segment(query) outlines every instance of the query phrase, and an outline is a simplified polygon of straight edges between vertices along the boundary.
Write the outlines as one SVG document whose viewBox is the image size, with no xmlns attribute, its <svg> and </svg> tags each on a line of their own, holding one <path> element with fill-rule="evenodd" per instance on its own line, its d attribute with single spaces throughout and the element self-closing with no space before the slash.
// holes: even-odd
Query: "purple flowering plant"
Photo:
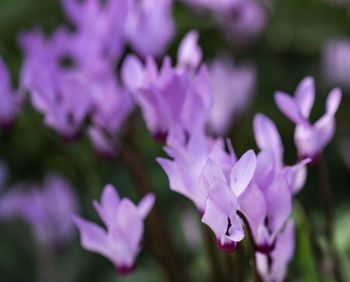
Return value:
<svg viewBox="0 0 350 282">
<path fill-rule="evenodd" d="M 62 20 L 53 28 L 22 26 L 14 36 L 21 54 L 16 64 L 11 65 L 11 52 L 0 45 L 0 228 L 12 243 L 19 242 L 37 265 L 35 278 L 27 281 L 120 281 L 205 281 L 225 282 L 242 281 L 280 282 L 285 281 L 317 281 L 317 271 L 311 269 L 315 264 L 327 281 L 346 281 L 338 231 L 332 196 L 337 187 L 331 186 L 334 170 L 331 160 L 332 141 L 336 133 L 336 119 L 344 120 L 342 90 L 336 86 L 324 100 L 316 91 L 315 83 L 323 86 L 316 73 L 301 80 L 293 96 L 275 89 L 286 89 L 289 81 L 280 73 L 275 77 L 258 58 L 268 48 L 277 58 L 287 40 L 279 42 L 274 38 L 284 27 L 274 28 L 274 9 L 278 10 L 278 5 L 256 0 L 182 0 L 60 0 L 59 4 Z M 322 73 L 327 84 L 337 82 L 346 89 L 346 44 L 330 42 L 323 50 Z M 307 199 L 310 192 L 314 200 L 322 196 L 322 205 L 314 217 Z M 313 121 L 313 108 L 319 113 L 318 103 L 325 100 L 325 109 L 318 120 Z M 312 165 L 318 166 L 321 173 L 316 177 Z M 209 20 L 195 24 L 196 18 Z M 100 260 L 101 256 L 107 259 L 112 265 Z M 3 268 L 0 253 L 0 277 Z M 18 77 L 11 77 L 17 68 Z M 185 21 L 186 14 L 194 17 Z"/>
</svg>

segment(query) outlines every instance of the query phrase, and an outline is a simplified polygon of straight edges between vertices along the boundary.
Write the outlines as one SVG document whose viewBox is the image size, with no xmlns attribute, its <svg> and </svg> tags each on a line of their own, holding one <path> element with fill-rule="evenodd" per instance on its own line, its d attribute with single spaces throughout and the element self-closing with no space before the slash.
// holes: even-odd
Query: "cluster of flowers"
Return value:
<svg viewBox="0 0 350 282">
<path fill-rule="evenodd" d="M 165 59 L 159 73 L 153 60 L 148 58 L 144 66 L 133 54 L 128 57 L 122 71 L 123 78 L 135 97 L 142 110 L 147 125 L 156 140 L 166 140 L 165 151 L 171 159 L 159 158 L 157 160 L 168 176 L 171 189 L 185 196 L 195 204 L 201 214 L 202 222 L 208 225 L 216 235 L 219 247 L 225 251 L 234 251 L 245 235 L 243 224 L 245 219 L 252 233 L 255 244 L 258 271 L 265 281 L 280 281 L 284 278 L 288 262 L 291 260 L 294 249 L 294 222 L 289 218 L 292 208 L 292 197 L 303 187 L 306 177 L 306 165 L 317 162 L 319 155 L 333 136 L 335 124 L 334 116 L 340 103 L 341 93 L 339 89 L 332 90 L 326 102 L 326 112 L 313 126 L 308 119 L 314 101 L 315 91 L 313 79 L 308 77 L 301 82 L 293 97 L 281 92 L 275 94 L 276 103 L 283 113 L 296 124 L 295 141 L 299 154 L 299 162 L 291 166 L 285 165 L 283 161 L 283 145 L 277 129 L 273 122 L 263 114 L 257 114 L 253 124 L 256 141 L 260 151 L 257 157 L 253 150 L 249 150 L 238 159 L 229 140 L 206 136 L 205 131 L 214 98 L 210 81 L 210 76 L 205 65 L 200 65 L 200 49 L 196 42 L 196 34 L 191 32 L 180 47 L 177 65 L 172 67 L 169 58 Z M 106 254 L 105 245 L 94 248 L 100 239 L 100 232 L 78 221 L 82 234 L 83 245 L 90 250 L 97 251 L 111 259 L 116 265 L 127 266 L 131 267 L 128 254 L 123 264 Z M 134 246 L 130 241 L 126 246 Z M 135 250 L 131 256 L 135 257 Z"/>
<path fill-rule="evenodd" d="M 56 130 L 68 141 L 79 136 L 88 117 L 90 121 L 87 132 L 95 148 L 104 156 L 114 156 L 117 152 L 113 138 L 136 104 L 140 106 L 147 126 L 155 140 L 166 143 L 164 150 L 171 159 L 161 158 L 156 159 L 168 176 L 171 189 L 190 199 L 198 208 L 203 222 L 211 228 L 217 238 L 218 246 L 225 251 L 234 251 L 245 236 L 244 224 L 252 233 L 258 270 L 265 281 L 282 281 L 294 250 L 294 221 L 289 218 L 292 208 L 292 197 L 304 186 L 307 165 L 317 162 L 319 155 L 334 135 L 335 121 L 334 117 L 341 99 L 341 91 L 337 88 L 331 91 L 326 101 L 326 113 L 314 124 L 310 124 L 309 117 L 314 101 L 315 91 L 313 79 L 308 77 L 301 82 L 293 97 L 281 92 L 275 94 L 276 103 L 282 112 L 296 124 L 295 139 L 300 161 L 293 165 L 284 165 L 282 140 L 274 123 L 265 115 L 257 113 L 253 123 L 255 138 L 260 151 L 257 155 L 251 149 L 237 159 L 231 142 L 222 138 L 230 127 L 233 116 L 239 114 L 251 99 L 255 81 L 255 69 L 250 65 L 235 68 L 228 64 L 226 57 L 215 60 L 209 67 L 202 63 L 202 49 L 197 45 L 198 35 L 194 30 L 187 34 L 178 48 L 177 63 L 174 67 L 169 57 L 165 57 L 159 70 L 155 58 L 164 51 L 174 32 L 170 0 L 107 1 L 88 0 L 84 1 L 62 0 L 63 6 L 76 31 L 61 26 L 47 39 L 40 30 L 22 34 L 18 39 L 26 57 L 20 79 L 20 88 L 17 94 L 12 88 L 6 66 L 0 61 L 0 110 L 1 125 L 7 126 L 12 123 L 19 110 L 24 91 L 28 89 L 33 106 L 44 115 L 46 125 Z M 155 202 L 154 194 L 149 194 L 136 206 L 128 199 L 122 199 L 110 184 L 103 189 L 101 203 L 93 203 L 108 231 L 75 215 L 74 220 L 80 231 L 83 248 L 105 255 L 122 274 L 131 271 L 140 248 L 143 231 L 143 222 Z M 2 199 L 5 217 L 19 216 L 30 222 L 40 239 L 50 241 L 61 232 L 50 228 L 57 219 L 57 210 L 52 214 L 49 198 L 71 194 L 56 190 L 67 185 L 56 184 L 62 180 L 48 180 L 47 189 L 16 193 L 17 189 Z M 242 26 L 233 23 L 235 30 L 245 29 L 244 24 L 258 30 L 266 18 L 257 12 L 255 1 L 212 1 L 187 1 L 218 13 L 220 19 L 225 19 L 227 13 L 243 17 Z M 120 77 L 114 73 L 127 43 L 140 55 L 128 55 L 121 64 Z M 70 217 L 67 212 L 75 212 L 72 197 L 68 196 L 69 209 L 62 208 L 65 214 L 58 217 Z M 28 211 L 21 208 L 28 199 L 39 204 Z M 42 229 L 55 233 L 41 235 Z M 250 25 L 252 19 L 257 24 Z"/>
</svg>

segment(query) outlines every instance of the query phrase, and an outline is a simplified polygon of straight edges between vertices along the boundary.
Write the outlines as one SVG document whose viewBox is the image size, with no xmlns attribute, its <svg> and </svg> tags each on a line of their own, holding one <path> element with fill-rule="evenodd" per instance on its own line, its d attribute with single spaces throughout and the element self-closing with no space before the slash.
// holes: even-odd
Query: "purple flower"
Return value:
<svg viewBox="0 0 350 282">
<path fill-rule="evenodd" d="M 125 24 L 125 32 L 127 40 L 129 41 L 135 51 L 142 56 L 152 55 L 153 56 L 158 56 L 164 53 L 174 34 L 175 26 L 172 16 L 172 0 L 143 0 L 139 1 L 135 0 L 128 0 L 128 7 L 127 18 Z"/>
<path fill-rule="evenodd" d="M 76 1 L 78 0 L 62 0 L 63 7 L 67 15 L 76 27 L 76 32 L 73 33 L 66 31 L 66 39 L 70 42 L 69 51 L 70 54 L 80 66 L 89 65 L 89 67 L 93 67 L 101 61 L 105 60 L 107 64 L 114 63 L 120 56 L 124 48 L 125 42 L 124 33 L 125 23 L 127 16 L 127 5 L 126 1 L 113 1 L 109 0 L 104 3 L 100 1 L 94 0 Z"/>
<path fill-rule="evenodd" d="M 20 95 L 13 90 L 11 83 L 11 79 L 7 67 L 0 56 L 0 124 L 5 130 L 11 127 L 20 109 L 21 99 Z"/>
<path fill-rule="evenodd" d="M 214 97 L 214 104 L 209 117 L 208 124 L 210 132 L 216 135 L 225 135 L 229 130 L 233 122 L 242 114 L 252 101 L 255 86 L 256 76 L 254 67 L 251 65 L 244 65 L 237 67 L 233 67 L 230 62 L 232 58 L 226 57 L 222 57 L 214 60 L 209 66 L 209 71 L 211 78 Z"/>
<path fill-rule="evenodd" d="M 295 224 L 293 220 L 289 220 L 286 225 L 283 232 L 277 236 L 274 250 L 270 253 L 270 257 L 271 263 L 269 260 L 268 255 L 258 252 L 256 253 L 257 267 L 260 274 L 264 282 L 280 282 L 284 281 L 287 272 L 287 268 L 288 264 L 291 260 L 294 252 L 295 244 Z"/>
<path fill-rule="evenodd" d="M 220 14 L 216 14 L 217 21 L 219 22 L 226 37 L 228 42 L 236 46 L 246 45 L 256 38 L 258 34 L 260 34 L 266 25 L 267 17 L 266 11 L 260 2 L 255 0 L 233 0 L 230 7 L 224 10 Z"/>
<path fill-rule="evenodd" d="M 313 124 L 310 124 L 309 117 L 314 101 L 315 91 L 313 78 L 307 76 L 299 85 L 295 93 L 294 98 L 282 92 L 277 92 L 275 95 L 275 100 L 277 105 L 284 114 L 292 121 L 296 124 L 294 139 L 301 159 L 307 158 L 311 158 L 313 162 L 317 162 L 318 157 L 322 152 L 326 145 L 330 142 L 334 135 L 335 127 L 335 119 L 334 117 L 340 103 L 342 94 L 340 89 L 336 88 L 331 91 L 326 102 L 326 113 L 317 121 Z"/>
<path fill-rule="evenodd" d="M 215 1 L 211 0 L 182 0 L 197 10 L 208 10 L 212 12 L 216 20 L 220 25 L 222 30 L 226 36 L 228 42 L 236 46 L 244 45 L 252 41 L 262 31 L 266 24 L 267 19 L 267 14 L 263 6 L 259 1 L 253 0 L 219 0 Z"/>
<path fill-rule="evenodd" d="M 70 184 L 60 176 L 55 174 L 48 174 L 41 188 L 36 185 L 30 185 L 23 183 L 18 184 L 13 187 L 1 198 L 0 209 L 0 216 L 2 220 L 10 220 L 17 217 L 21 218 L 29 224 L 36 239 L 41 243 L 52 247 L 59 248 L 65 245 L 72 237 L 74 233 L 74 227 L 71 219 L 71 215 L 77 212 L 78 208 L 76 197 Z M 31 186 L 29 189 L 25 186 Z"/>
<path fill-rule="evenodd" d="M 106 185 L 101 196 L 101 203 L 94 201 L 93 203 L 96 210 L 106 227 L 107 231 L 98 225 L 89 221 L 87 221 L 77 216 L 74 216 L 74 221 L 79 229 L 81 234 L 81 244 L 87 250 L 101 254 L 110 260 L 114 265 L 119 273 L 126 274 L 133 270 L 136 257 L 142 247 L 140 245 L 143 233 L 143 221 L 150 211 L 154 203 L 155 199 L 153 194 L 147 194 L 137 206 L 127 198 L 121 199 L 112 185 Z"/>
<path fill-rule="evenodd" d="M 225 175 L 218 165 L 209 160 L 202 172 L 202 181 L 204 188 L 207 192 L 207 196 L 204 214 L 201 221 L 208 225 L 213 231 L 217 238 L 219 247 L 225 251 L 233 251 L 236 247 L 238 242 L 244 238 L 244 233 L 242 225 L 242 221 L 237 214 L 237 209 L 239 209 L 241 196 L 249 185 L 254 174 L 256 163 L 256 158 L 254 153 L 251 149 L 243 155 L 233 166 L 230 172 L 229 180 Z"/>
<path fill-rule="evenodd" d="M 153 58 L 147 58 L 144 66 L 136 56 L 130 55 L 125 59 L 122 69 L 122 76 L 124 84 L 133 94 L 137 103 L 139 104 L 142 110 L 144 118 L 149 129 L 155 138 L 162 142 L 171 130 L 176 127 L 180 127 L 189 132 L 195 128 L 200 127 L 204 127 L 212 104 L 212 95 L 210 79 L 206 66 L 202 65 L 196 74 L 193 69 L 188 68 L 184 69 L 184 61 L 180 61 L 179 67 L 172 68 L 170 59 L 166 57 L 159 72 Z M 188 60 L 186 45 L 179 53 L 183 60 Z M 193 41 L 193 33 L 188 36 Z M 196 55 L 198 50 L 194 48 Z"/>
<path fill-rule="evenodd" d="M 207 194 L 208 189 L 205 188 L 201 180 L 203 170 L 206 166 L 209 160 L 219 165 L 226 175 L 229 175 L 230 170 L 236 159 L 232 149 L 230 154 L 226 153 L 224 147 L 224 143 L 222 139 L 213 140 L 206 137 L 202 130 L 191 131 L 187 140 L 184 131 L 179 130 L 170 132 L 167 141 L 167 145 L 164 149 L 172 160 L 163 158 L 157 158 L 157 161 L 166 173 L 169 179 L 170 189 L 185 196 L 195 204 L 202 215 L 205 210 Z"/>
<path fill-rule="evenodd" d="M 347 37 L 342 39 L 332 39 L 326 42 L 322 49 L 322 67 L 323 75 L 329 84 L 338 85 L 348 89 L 350 88 L 350 79 L 348 74 L 350 70 L 350 41 Z"/>
<path fill-rule="evenodd" d="M 270 253 L 275 247 L 277 238 L 282 231 L 285 224 L 292 210 L 292 194 L 296 193 L 303 187 L 306 177 L 306 171 L 305 162 L 310 161 L 307 160 L 292 166 L 285 166 L 283 163 L 283 148 L 280 136 L 274 123 L 268 118 L 261 114 L 257 114 L 254 120 L 254 131 L 257 144 L 261 151 L 257 157 L 257 164 L 253 180 L 241 198 L 240 205 L 240 209 L 247 219 L 253 233 L 254 239 L 259 251 L 263 253 Z"/>
</svg>

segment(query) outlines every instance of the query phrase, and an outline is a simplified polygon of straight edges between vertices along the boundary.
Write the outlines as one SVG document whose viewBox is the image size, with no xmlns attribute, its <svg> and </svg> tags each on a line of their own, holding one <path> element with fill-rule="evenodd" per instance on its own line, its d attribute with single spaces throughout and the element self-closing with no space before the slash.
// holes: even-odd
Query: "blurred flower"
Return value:
<svg viewBox="0 0 350 282">
<path fill-rule="evenodd" d="M 284 281 L 287 272 L 287 268 L 288 264 L 291 260 L 294 252 L 295 244 L 295 224 L 293 220 L 289 220 L 286 225 L 283 232 L 277 236 L 276 242 L 274 250 L 270 254 L 270 263 L 268 255 L 257 252 L 256 253 L 257 268 L 264 282 L 280 282 Z"/>
<path fill-rule="evenodd" d="M 214 104 L 209 117 L 208 125 L 210 132 L 216 135 L 223 135 L 227 134 L 232 124 L 246 109 L 252 101 L 256 82 L 255 68 L 251 65 L 243 65 L 238 67 L 234 67 L 230 64 L 231 58 L 227 57 L 222 57 L 214 60 L 209 66 L 209 71 L 211 79 L 214 97 Z"/>
<path fill-rule="evenodd" d="M 261 1 L 251 0 L 234 0 L 230 2 L 230 7 L 222 11 L 222 13 L 215 15 L 222 28 L 228 42 L 236 46 L 240 46 L 248 44 L 254 40 L 262 31 L 266 24 L 267 18 L 267 14 L 264 7 L 262 5 Z"/>
<path fill-rule="evenodd" d="M 244 45 L 250 42 L 262 31 L 266 24 L 267 19 L 267 14 L 260 1 L 252 0 L 219 0 L 215 1 L 211 0 L 182 0 L 197 10 L 208 10 L 213 13 L 214 17 L 220 25 L 226 37 L 228 42 L 236 46 Z"/>
<path fill-rule="evenodd" d="M 172 67 L 170 59 L 166 57 L 163 62 L 161 69 L 158 72 L 154 59 L 148 57 L 144 66 L 136 56 L 130 55 L 125 59 L 122 69 L 122 77 L 124 84 L 133 94 L 137 102 L 141 107 L 146 124 L 156 140 L 164 141 L 168 133 L 175 127 L 181 127 L 189 132 L 194 128 L 203 127 L 207 119 L 212 103 L 212 96 L 210 78 L 206 66 L 202 65 L 199 69 L 197 73 L 192 69 L 193 65 L 198 63 L 197 57 L 195 62 L 190 62 L 190 68 L 183 68 L 186 63 L 188 58 L 187 54 L 188 48 L 186 41 L 195 39 L 196 34 L 192 33 L 189 37 L 185 37 L 185 45 L 180 45 L 184 48 L 178 52 L 182 61 L 179 61 L 179 67 Z M 199 59 L 198 48 L 190 49 L 189 53 L 195 52 Z"/>
<path fill-rule="evenodd" d="M 127 198 L 121 199 L 112 185 L 106 185 L 103 191 L 100 204 L 96 201 L 93 202 L 95 208 L 106 227 L 107 231 L 96 224 L 74 215 L 74 221 L 79 229 L 81 234 L 81 244 L 87 250 L 101 254 L 110 260 L 115 266 L 118 272 L 122 274 L 127 274 L 133 270 L 136 257 L 140 250 L 140 245 L 143 233 L 143 221 L 150 211 L 154 203 L 155 199 L 154 194 L 149 194 L 144 197 L 140 203 L 136 206 Z"/>
<path fill-rule="evenodd" d="M 66 14 L 75 26 L 75 33 L 66 30 L 66 40 L 70 42 L 69 53 L 77 62 L 80 66 L 85 65 L 90 65 L 90 67 L 102 60 L 110 64 L 115 63 L 122 53 L 124 49 L 125 43 L 124 33 L 125 23 L 127 16 L 127 1 L 111 0 L 106 1 L 92 0 L 79 1 L 75 0 L 62 0 L 62 4 Z"/>
<path fill-rule="evenodd" d="M 28 185 L 24 183 L 18 184 L 11 188 L 0 200 L 0 216 L 1 220 L 11 220 L 18 217 L 26 221 L 30 226 L 35 236 L 39 243 L 56 248 L 60 248 L 67 244 L 74 234 L 74 227 L 71 219 L 71 215 L 77 212 L 78 208 L 76 197 L 70 184 L 60 176 L 55 174 L 48 174 L 45 179 L 44 183 L 40 186 L 36 185 Z"/>
<path fill-rule="evenodd" d="M 0 58 L 0 124 L 4 129 L 8 129 L 12 126 L 15 119 L 18 114 L 20 109 L 21 99 L 20 95 L 12 89 L 11 80 L 8 70 L 6 66 L 1 57 Z"/>
<path fill-rule="evenodd" d="M 322 52 L 322 69 L 324 77 L 328 83 L 334 85 L 338 85 L 348 89 L 350 88 L 350 75 L 349 77 L 350 69 L 350 39 L 332 39 L 327 42 L 323 47 Z"/>
<path fill-rule="evenodd" d="M 175 29 L 175 24 L 172 18 L 172 0 L 128 0 L 128 9 L 127 18 L 125 24 L 125 33 L 128 40 L 136 52 L 142 56 L 148 56 L 146 55 L 157 56 L 162 55 L 173 37 Z"/>
<path fill-rule="evenodd" d="M 97 153 L 101 158 L 108 159 L 113 158 L 117 156 L 117 150 L 116 145 L 113 141 L 113 140 L 112 136 L 109 136 L 108 133 L 99 128 L 94 126 L 90 126 L 87 131 L 87 133 L 89 137 L 93 147 Z"/>
<path fill-rule="evenodd" d="M 294 97 L 292 97 L 282 92 L 276 92 L 275 97 L 276 104 L 285 115 L 296 124 L 296 128 L 294 136 L 296 146 L 297 146 L 299 155 L 301 159 L 307 158 L 311 158 L 313 162 L 317 162 L 319 156 L 325 147 L 333 137 L 335 129 L 335 116 L 341 100 L 341 90 L 338 88 L 333 89 L 328 96 L 326 103 L 326 112 L 316 123 L 312 125 L 309 120 L 309 116 L 314 102 L 315 91 L 313 78 L 307 77 L 299 84 Z"/>
</svg>

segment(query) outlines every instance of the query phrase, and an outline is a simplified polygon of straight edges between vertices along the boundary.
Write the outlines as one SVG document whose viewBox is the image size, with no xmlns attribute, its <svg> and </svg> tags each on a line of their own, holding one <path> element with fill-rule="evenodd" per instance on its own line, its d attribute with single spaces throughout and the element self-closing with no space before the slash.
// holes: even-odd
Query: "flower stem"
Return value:
<svg viewBox="0 0 350 282">
<path fill-rule="evenodd" d="M 209 260 L 211 273 L 211 280 L 209 281 L 218 282 L 223 282 L 224 280 L 220 267 L 219 259 L 217 251 L 216 241 L 213 236 L 211 232 L 207 226 L 203 226 L 202 231 L 203 229 L 203 233 L 204 241 L 206 246 L 207 256 Z"/>
<path fill-rule="evenodd" d="M 256 258 L 255 254 L 256 250 L 256 245 L 253 236 L 252 231 L 250 227 L 249 223 L 245 216 L 242 212 L 238 210 L 237 213 L 240 216 L 244 223 L 246 230 L 248 234 L 250 244 L 252 253 L 252 265 L 254 273 L 254 281 L 256 282 L 260 282 L 262 281 L 259 274 L 257 270 Z"/>
<path fill-rule="evenodd" d="M 321 155 L 319 165 L 319 170 L 321 182 L 322 190 L 323 202 L 323 206 L 325 225 L 325 230 L 327 241 L 329 245 L 329 249 L 332 260 L 332 271 L 335 278 L 337 282 L 341 282 L 343 281 L 341 273 L 338 266 L 338 260 L 336 252 L 333 245 L 333 231 L 332 233 L 333 223 L 332 203 L 331 186 L 330 181 L 329 172 L 326 159 L 323 154 Z"/>
</svg>

